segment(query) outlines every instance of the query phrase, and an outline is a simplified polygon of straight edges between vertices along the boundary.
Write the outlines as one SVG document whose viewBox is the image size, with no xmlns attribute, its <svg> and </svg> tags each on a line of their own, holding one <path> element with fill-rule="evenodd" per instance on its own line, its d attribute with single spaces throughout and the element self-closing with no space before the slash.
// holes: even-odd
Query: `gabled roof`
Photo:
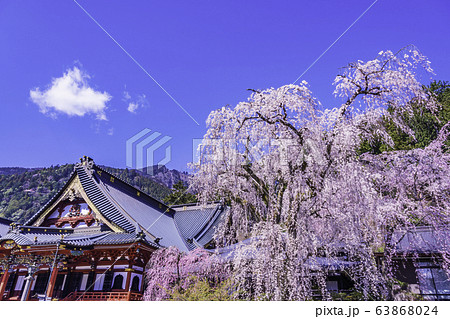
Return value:
<svg viewBox="0 0 450 319">
<path fill-rule="evenodd" d="M 13 221 L 0 217 L 0 238 L 6 234 L 9 230 L 10 229 L 9 225 L 14 222 Z"/>
<path fill-rule="evenodd" d="M 40 226 L 44 218 L 62 197 L 74 183 L 80 184 L 85 197 L 91 202 L 95 209 L 109 226 L 115 229 L 116 235 L 112 233 L 103 239 L 105 243 L 115 242 L 127 239 L 131 240 L 132 234 L 136 234 L 142 230 L 146 236 L 147 241 L 156 247 L 176 246 L 183 251 L 191 250 L 205 245 L 211 241 L 216 227 L 224 210 L 220 204 L 214 204 L 204 207 L 196 205 L 192 205 L 185 211 L 179 207 L 173 209 L 136 188 L 98 166 L 89 157 L 84 157 L 80 163 L 76 164 L 73 173 L 64 187 L 40 210 L 26 222 L 24 226 Z M 90 242 L 86 239 L 85 243 Z"/>
<path fill-rule="evenodd" d="M 75 169 L 86 194 L 95 206 L 105 218 L 127 232 L 133 232 L 135 228 L 134 223 L 126 217 L 126 215 L 121 212 L 115 203 L 105 193 L 103 184 L 99 179 L 99 175 L 100 169 L 94 165 L 91 167 L 84 165 L 76 164 Z"/>
<path fill-rule="evenodd" d="M 225 207 L 219 203 L 215 203 L 204 206 L 198 205 L 182 205 L 173 207 L 175 211 L 174 218 L 176 224 L 179 231 L 186 240 L 190 250 L 207 245 L 213 238 L 214 233 L 225 211 Z"/>
<path fill-rule="evenodd" d="M 36 220 L 39 217 L 61 196 L 77 175 L 76 171 L 74 169 L 74 171 L 69 178 L 65 185 L 51 198 L 49 200 L 46 204 L 42 207 L 23 224 L 26 225 L 31 226 Z"/>
<path fill-rule="evenodd" d="M 171 246 L 175 246 L 183 250 L 188 250 L 185 242 L 178 232 L 173 219 L 174 211 L 167 206 L 128 184 L 102 169 L 97 166 L 93 174 L 94 178 L 98 180 L 97 186 L 103 197 L 101 204 L 109 203 L 116 209 L 118 215 L 111 218 L 114 222 L 117 217 L 127 219 L 132 225 L 133 232 L 137 224 L 141 227 L 143 231 L 149 235 L 152 235 L 159 239 L 158 244 L 165 247 Z"/>
</svg>

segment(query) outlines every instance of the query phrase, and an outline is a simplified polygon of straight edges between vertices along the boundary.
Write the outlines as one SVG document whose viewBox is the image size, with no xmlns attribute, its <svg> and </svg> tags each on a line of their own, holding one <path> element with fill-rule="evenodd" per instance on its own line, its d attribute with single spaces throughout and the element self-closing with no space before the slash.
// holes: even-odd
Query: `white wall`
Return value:
<svg viewBox="0 0 450 319">
<path fill-rule="evenodd" d="M 14 290 L 16 290 L 20 291 L 22 287 L 24 280 L 25 276 L 19 276 L 17 279 L 16 284 Z"/>
<path fill-rule="evenodd" d="M 82 291 L 86 290 L 86 286 L 89 274 L 83 274 L 83 275 L 80 287 L 80 291 Z"/>
<path fill-rule="evenodd" d="M 105 275 L 103 274 L 97 274 L 95 280 L 94 290 L 102 290 L 105 277 Z"/>
</svg>

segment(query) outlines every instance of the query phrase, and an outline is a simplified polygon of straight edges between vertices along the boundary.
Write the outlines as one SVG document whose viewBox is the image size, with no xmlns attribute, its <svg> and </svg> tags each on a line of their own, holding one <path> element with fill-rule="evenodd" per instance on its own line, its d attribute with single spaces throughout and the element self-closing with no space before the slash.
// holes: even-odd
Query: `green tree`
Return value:
<svg viewBox="0 0 450 319">
<path fill-rule="evenodd" d="M 238 297 L 238 293 L 235 288 L 232 284 L 231 280 L 226 280 L 221 282 L 216 285 L 212 285 L 207 279 L 203 278 L 199 278 L 193 275 L 189 280 L 191 283 L 185 290 L 180 287 L 175 287 L 170 295 L 169 300 L 180 301 L 233 301 Z"/>
<path fill-rule="evenodd" d="M 384 151 L 397 150 L 409 150 L 417 148 L 423 148 L 429 145 L 437 136 L 439 131 L 450 119 L 450 83 L 446 81 L 433 81 L 426 89 L 430 95 L 433 95 L 439 103 L 439 107 L 434 114 L 422 105 L 419 104 L 413 105 L 413 114 L 404 113 L 402 117 L 403 122 L 414 132 L 415 138 L 407 134 L 392 121 L 384 117 L 382 123 L 395 144 L 391 147 L 381 142 L 381 139 L 376 139 L 370 143 L 368 141 L 364 141 L 361 146 L 360 153 L 370 152 L 378 155 Z M 450 146 L 450 141 L 447 140 L 446 146 Z M 392 108 L 388 108 L 389 113 L 393 112 Z"/>
<path fill-rule="evenodd" d="M 182 181 L 178 181 L 175 185 L 174 183 L 172 190 L 170 194 L 164 198 L 164 202 L 170 205 L 188 204 L 197 202 L 197 200 L 196 195 L 192 194 L 187 191 L 188 188 L 186 186 Z"/>
</svg>

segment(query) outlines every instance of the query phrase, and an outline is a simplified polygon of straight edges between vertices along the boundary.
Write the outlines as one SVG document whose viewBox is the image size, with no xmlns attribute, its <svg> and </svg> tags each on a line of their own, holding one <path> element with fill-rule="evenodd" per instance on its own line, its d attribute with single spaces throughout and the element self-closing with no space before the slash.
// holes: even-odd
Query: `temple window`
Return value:
<svg viewBox="0 0 450 319">
<path fill-rule="evenodd" d="M 38 294 L 42 294 L 45 292 L 47 285 L 48 280 L 49 278 L 50 272 L 47 271 L 47 272 L 37 274 L 36 282 L 34 288 L 34 293 Z"/>
<path fill-rule="evenodd" d="M 49 227 L 67 228 L 88 227 L 92 225 L 96 221 L 92 213 L 92 210 L 87 203 L 80 199 L 72 202 L 68 201 L 61 202 L 57 208 L 50 214 L 43 223 L 42 226 Z"/>
<path fill-rule="evenodd" d="M 448 278 L 444 270 L 436 265 L 430 262 L 420 262 L 419 266 L 416 270 L 418 276 L 421 293 L 425 300 L 434 300 L 447 299 L 450 295 L 450 278 Z"/>
<path fill-rule="evenodd" d="M 123 285 L 124 277 L 120 274 L 116 276 L 115 276 L 113 285 L 112 289 L 123 289 Z"/>
<path fill-rule="evenodd" d="M 16 272 L 12 272 L 9 277 L 6 285 L 5 291 L 9 291 L 8 292 L 12 290 L 15 280 L 17 276 L 17 274 Z"/>
<path fill-rule="evenodd" d="M 138 276 L 134 276 L 132 281 L 131 290 L 134 291 L 140 291 L 140 281 Z"/>
<path fill-rule="evenodd" d="M 109 270 L 105 272 L 103 286 L 102 290 L 106 292 L 109 291 L 111 291 L 111 289 L 113 278 L 113 272 Z"/>
</svg>

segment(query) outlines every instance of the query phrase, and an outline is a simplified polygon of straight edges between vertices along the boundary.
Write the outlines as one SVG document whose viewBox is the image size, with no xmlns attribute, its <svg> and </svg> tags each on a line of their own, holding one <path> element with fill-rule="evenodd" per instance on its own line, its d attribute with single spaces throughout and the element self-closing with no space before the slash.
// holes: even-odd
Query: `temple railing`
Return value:
<svg viewBox="0 0 450 319">
<path fill-rule="evenodd" d="M 142 294 L 133 292 L 84 292 L 86 293 L 80 292 L 72 292 L 62 300 L 67 301 L 135 301 L 142 300 Z"/>
</svg>

